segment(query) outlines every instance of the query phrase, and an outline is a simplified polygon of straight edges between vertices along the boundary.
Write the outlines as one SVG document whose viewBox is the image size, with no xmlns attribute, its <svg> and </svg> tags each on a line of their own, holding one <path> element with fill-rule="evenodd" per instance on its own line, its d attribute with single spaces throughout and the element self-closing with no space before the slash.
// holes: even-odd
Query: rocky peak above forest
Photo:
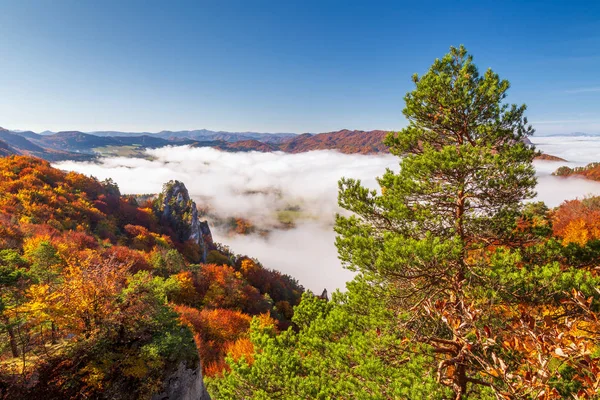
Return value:
<svg viewBox="0 0 600 400">
<path fill-rule="evenodd" d="M 183 242 L 192 240 L 200 247 L 201 262 L 206 262 L 207 252 L 214 246 L 210 229 L 207 221 L 200 221 L 196 204 L 193 200 L 190 199 L 189 193 L 184 183 L 176 180 L 172 180 L 163 185 L 163 190 L 155 201 L 154 208 L 162 223 L 170 227 L 178 239 Z"/>
</svg>

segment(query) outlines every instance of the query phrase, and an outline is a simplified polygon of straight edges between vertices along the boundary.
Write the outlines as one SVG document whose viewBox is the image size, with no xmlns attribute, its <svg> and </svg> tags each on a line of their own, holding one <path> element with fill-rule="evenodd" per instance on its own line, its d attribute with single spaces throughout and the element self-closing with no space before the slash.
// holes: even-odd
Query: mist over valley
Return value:
<svg viewBox="0 0 600 400">
<path fill-rule="evenodd" d="M 298 278 L 308 288 L 319 293 L 325 286 L 328 290 L 343 289 L 353 274 L 341 266 L 334 243 L 333 225 L 335 214 L 343 211 L 337 205 L 337 181 L 343 177 L 359 179 L 370 189 L 379 189 L 375 177 L 382 175 L 387 168 L 397 171 L 399 159 L 389 154 L 344 154 L 334 150 L 318 150 L 295 154 L 279 152 L 227 152 L 205 147 L 169 146 L 145 151 L 147 158 L 104 157 L 94 162 L 63 161 L 55 164 L 58 168 L 80 172 L 101 179 L 113 178 L 124 194 L 149 194 L 161 192 L 163 182 L 173 179 L 183 181 L 211 226 L 215 240 L 229 246 L 234 252 L 255 257 L 266 266 Z M 529 139 L 544 153 L 562 158 L 568 161 L 534 161 L 538 179 L 537 200 L 543 201 L 550 207 L 556 207 L 565 200 L 600 194 L 600 183 L 576 177 L 564 178 L 551 175 L 560 166 L 582 166 L 595 160 L 600 149 L 600 144 L 594 137 L 548 136 L 534 136 Z"/>
</svg>

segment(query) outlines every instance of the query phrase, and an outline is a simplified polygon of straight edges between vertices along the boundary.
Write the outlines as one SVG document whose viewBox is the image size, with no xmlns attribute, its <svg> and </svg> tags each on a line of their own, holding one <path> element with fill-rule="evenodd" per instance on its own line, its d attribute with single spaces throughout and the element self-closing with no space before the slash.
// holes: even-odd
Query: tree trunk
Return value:
<svg viewBox="0 0 600 400">
<path fill-rule="evenodd" d="M 54 322 L 52 320 L 51 325 L 51 342 L 52 344 L 56 344 L 57 342 L 56 338 L 57 336 L 57 328 Z"/>
<path fill-rule="evenodd" d="M 467 382 L 466 369 L 463 364 L 458 364 L 456 365 L 454 389 L 456 395 L 454 400 L 461 400 L 466 399 Z"/>
<path fill-rule="evenodd" d="M 9 337 L 9 341 L 11 349 L 12 355 L 14 357 L 19 357 L 19 353 L 18 348 L 16 337 L 13 328 L 10 326 L 8 326 L 7 329 Z"/>
</svg>

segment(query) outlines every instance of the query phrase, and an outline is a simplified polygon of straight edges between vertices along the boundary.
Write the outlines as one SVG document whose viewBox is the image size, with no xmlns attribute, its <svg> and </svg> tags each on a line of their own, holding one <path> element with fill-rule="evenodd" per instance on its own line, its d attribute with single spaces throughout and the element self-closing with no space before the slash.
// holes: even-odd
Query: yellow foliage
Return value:
<svg viewBox="0 0 600 400">
<path fill-rule="evenodd" d="M 94 388 L 99 390 L 103 389 L 103 381 L 105 377 L 105 372 L 102 368 L 95 364 L 88 364 L 83 368 L 81 372 L 85 373 L 83 380 L 86 384 Z"/>
<path fill-rule="evenodd" d="M 39 246 L 42 242 L 49 242 L 51 238 L 47 235 L 38 235 L 40 236 L 36 236 L 25 238 L 25 239 L 23 243 L 23 250 L 25 257 L 27 257 L 35 251 Z"/>
<path fill-rule="evenodd" d="M 175 278 L 179 285 L 179 291 L 177 297 L 175 301 L 178 303 L 184 303 L 191 304 L 195 302 L 198 298 L 198 294 L 194 285 L 191 273 L 189 272 L 182 272 L 176 275 Z"/>
<path fill-rule="evenodd" d="M 128 357 L 124 362 L 123 368 L 122 370 L 124 375 L 129 377 L 142 378 L 148 373 L 148 369 L 143 359 L 139 357 Z"/>
<path fill-rule="evenodd" d="M 60 293 L 52 292 L 48 284 L 40 284 L 30 286 L 26 294 L 28 301 L 21 306 L 17 308 L 17 312 L 28 314 L 30 321 L 38 324 L 50 321 L 55 321 L 60 318 L 60 316 L 64 314 L 64 308 Z"/>
<path fill-rule="evenodd" d="M 268 314 L 270 313 L 262 313 L 264 314 L 260 314 L 257 318 L 259 322 L 259 326 L 264 329 L 265 328 L 275 328 L 277 324 L 275 320 Z"/>
<path fill-rule="evenodd" d="M 565 230 L 563 238 L 563 245 L 566 245 L 570 243 L 576 243 L 583 247 L 587 243 L 590 238 L 589 232 L 583 219 L 579 218 L 572 221 L 568 224 Z"/>
<path fill-rule="evenodd" d="M 243 259 L 241 263 L 241 270 L 244 275 L 245 275 L 251 271 L 255 270 L 257 267 L 255 263 L 251 259 L 245 258 L 247 259 Z"/>
</svg>

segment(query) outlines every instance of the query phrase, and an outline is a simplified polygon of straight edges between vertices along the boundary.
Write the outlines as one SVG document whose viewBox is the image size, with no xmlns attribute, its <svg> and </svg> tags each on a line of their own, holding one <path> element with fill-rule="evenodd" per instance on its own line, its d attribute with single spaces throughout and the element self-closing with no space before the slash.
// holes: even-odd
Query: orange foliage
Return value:
<svg viewBox="0 0 600 400">
<path fill-rule="evenodd" d="M 197 281 L 198 291 L 203 299 L 203 303 L 208 307 L 221 308 L 243 309 L 253 313 L 257 313 L 266 311 L 262 301 L 262 297 L 257 289 L 248 284 L 240 272 L 236 272 L 232 267 L 226 265 L 206 264 L 199 270 Z"/>
<path fill-rule="evenodd" d="M 114 313 L 115 309 L 114 298 L 126 284 L 126 273 L 128 265 L 113 261 L 106 261 L 91 253 L 87 258 L 69 262 L 64 275 L 65 283 L 62 287 L 62 295 L 65 303 L 70 311 L 71 319 L 69 326 L 77 331 L 87 333 L 100 328 Z"/>
<path fill-rule="evenodd" d="M 224 368 L 224 358 L 229 347 L 233 345 L 239 339 L 246 335 L 250 325 L 251 317 L 238 311 L 223 309 L 205 309 L 201 310 L 185 306 L 178 305 L 173 308 L 180 314 L 182 321 L 189 326 L 195 334 L 195 339 L 203 365 L 204 373 L 208 376 L 214 376 Z"/>
<path fill-rule="evenodd" d="M 0 212 L 0 249 L 14 248 L 19 247 L 23 239 L 23 235 L 18 225 L 13 222 L 9 215 Z"/>
<path fill-rule="evenodd" d="M 249 220 L 241 218 L 235 218 L 236 227 L 235 229 L 235 233 L 244 235 L 250 233 L 253 229 L 254 228 L 252 224 Z"/>
<path fill-rule="evenodd" d="M 21 222 L 38 224 L 45 223 L 51 223 L 62 229 L 75 229 L 78 223 L 86 226 L 92 222 L 99 220 L 103 217 L 103 213 L 96 209 L 91 202 L 103 189 L 101 184 L 97 180 L 91 179 L 80 174 L 68 173 L 52 168 L 48 162 L 38 159 L 22 156 L 0 157 L 0 169 L 3 173 L 0 177 L 0 210 L 4 210 Z"/>
<path fill-rule="evenodd" d="M 575 243 L 584 246 L 588 241 L 600 239 L 600 205 L 595 197 L 590 199 L 565 201 L 560 207 L 554 211 L 552 220 L 553 222 L 553 231 L 554 235 L 563 239 L 563 244 Z"/>
<path fill-rule="evenodd" d="M 249 338 L 240 338 L 233 343 L 227 346 L 227 354 L 231 356 L 235 361 L 239 361 L 243 356 L 250 365 L 254 361 L 253 359 L 254 347 L 252 343 Z"/>
</svg>

